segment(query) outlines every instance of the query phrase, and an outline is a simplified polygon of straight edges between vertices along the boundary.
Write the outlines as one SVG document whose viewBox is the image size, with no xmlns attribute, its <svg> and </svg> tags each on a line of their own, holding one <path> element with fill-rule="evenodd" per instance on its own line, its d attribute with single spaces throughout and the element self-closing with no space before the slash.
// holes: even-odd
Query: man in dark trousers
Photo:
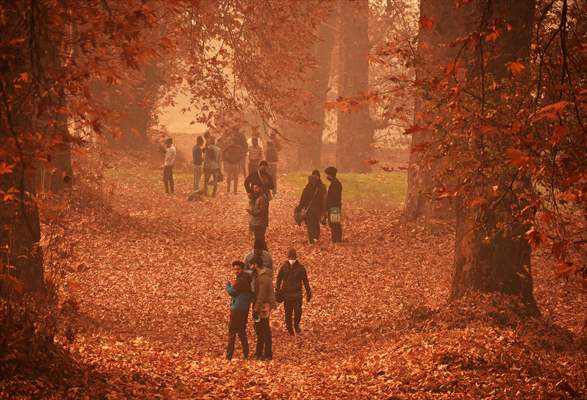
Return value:
<svg viewBox="0 0 587 400">
<path fill-rule="evenodd" d="M 256 272 L 255 291 L 255 299 L 253 309 L 253 316 L 255 323 L 255 329 L 257 336 L 257 342 L 255 356 L 258 360 L 271 360 L 273 355 L 272 350 L 272 337 L 269 318 L 272 310 L 276 308 L 275 296 L 272 279 L 272 274 L 270 270 L 263 267 L 263 262 L 260 257 L 254 257 L 250 263 L 252 269 Z"/>
<path fill-rule="evenodd" d="M 320 174 L 318 170 L 314 170 L 308 178 L 308 182 L 302 193 L 299 203 L 295 210 L 297 212 L 305 212 L 305 222 L 307 227 L 308 239 L 310 244 L 316 243 L 320 237 L 320 219 L 324 214 L 326 189 L 320 178 Z"/>
<path fill-rule="evenodd" d="M 327 178 L 330 182 L 326 198 L 326 215 L 331 231 L 332 242 L 337 243 L 342 242 L 341 208 L 342 185 L 336 176 L 337 174 L 337 169 L 330 165 L 325 171 Z"/>
<path fill-rule="evenodd" d="M 266 247 L 265 234 L 268 226 L 269 218 L 269 201 L 267 196 L 259 185 L 253 184 L 253 191 L 250 195 L 249 202 L 249 207 L 247 211 L 249 215 L 249 229 L 254 236 L 255 241 L 262 241 Z M 267 248 L 263 249 L 267 251 Z"/>
<path fill-rule="evenodd" d="M 250 274 L 244 273 L 244 263 L 240 261 L 233 261 L 232 266 L 234 274 L 234 278 L 230 281 L 226 283 L 226 291 L 231 297 L 230 307 L 229 336 L 226 355 L 228 361 L 232 359 L 235 347 L 236 336 L 238 335 L 241 343 L 243 354 L 243 358 L 248 358 L 249 350 L 246 328 L 249 307 L 252 300 L 251 281 Z"/>
<path fill-rule="evenodd" d="M 194 179 L 193 192 L 200 192 L 200 184 L 202 176 L 203 170 L 203 150 L 204 140 L 202 136 L 198 136 L 196 140 L 196 144 L 192 147 L 192 160 L 194 168 Z"/>
<path fill-rule="evenodd" d="M 165 190 L 164 192 L 174 194 L 173 168 L 176 160 L 176 149 L 173 143 L 172 137 L 165 140 L 165 148 L 166 146 L 165 155 L 163 169 L 163 179 Z"/>
<path fill-rule="evenodd" d="M 284 301 L 285 321 L 289 335 L 294 335 L 294 328 L 297 335 L 301 334 L 300 324 L 302 315 L 302 304 L 303 300 L 302 287 L 302 283 L 305 289 L 307 302 L 311 301 L 312 295 L 305 267 L 297 260 L 297 253 L 295 249 L 289 248 L 287 255 L 288 259 L 281 267 L 278 274 L 276 284 L 277 291 L 280 291 L 283 296 Z"/>
</svg>

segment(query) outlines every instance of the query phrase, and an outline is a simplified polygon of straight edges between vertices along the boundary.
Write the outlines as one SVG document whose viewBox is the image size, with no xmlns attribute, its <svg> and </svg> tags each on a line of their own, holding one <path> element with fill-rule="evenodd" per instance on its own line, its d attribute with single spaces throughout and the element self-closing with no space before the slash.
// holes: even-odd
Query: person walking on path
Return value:
<svg viewBox="0 0 587 400">
<path fill-rule="evenodd" d="M 305 267 L 297 260 L 297 253 L 294 248 L 290 248 L 287 254 L 288 260 L 283 263 L 278 273 L 276 284 L 276 290 L 282 294 L 284 300 L 285 322 L 287 329 L 289 335 L 294 335 L 294 328 L 297 335 L 301 334 L 301 329 L 300 324 L 302 316 L 302 304 L 303 300 L 302 283 L 306 292 L 306 301 L 310 303 L 312 296 L 312 292 L 309 283 Z"/>
<path fill-rule="evenodd" d="M 248 167 L 249 175 L 257 171 L 259 163 L 262 159 L 263 155 L 263 149 L 260 144 L 258 137 L 252 137 L 249 145 L 248 146 L 248 153 L 249 163 Z"/>
<path fill-rule="evenodd" d="M 337 243 L 342 242 L 341 206 L 342 190 L 342 184 L 337 178 L 337 168 L 330 166 L 324 170 L 330 183 L 326 198 L 326 215 L 331 231 L 332 242 Z"/>
<path fill-rule="evenodd" d="M 248 340 L 246 330 L 249 307 L 252 300 L 251 279 L 250 275 L 244 271 L 244 263 L 240 261 L 233 261 L 232 266 L 234 274 L 234 279 L 226 283 L 225 289 L 231 298 L 230 305 L 230 311 L 228 343 L 227 347 L 226 356 L 228 360 L 232 359 L 234 352 L 236 338 L 237 334 L 240 340 L 244 359 L 248 358 L 249 352 Z"/>
<path fill-rule="evenodd" d="M 249 204 L 247 211 L 249 215 L 249 227 L 254 236 L 255 241 L 259 240 L 265 243 L 265 234 L 268 226 L 269 216 L 269 202 L 267 197 L 259 185 L 253 184 L 253 192 L 250 197 Z"/>
<path fill-rule="evenodd" d="M 271 200 L 271 193 L 274 188 L 273 178 L 268 171 L 268 165 L 267 161 L 263 160 L 259 163 L 258 169 L 250 173 L 245 180 L 244 185 L 247 193 L 251 194 L 253 185 L 257 185 L 261 187 L 262 191 L 267 195 L 268 200 Z"/>
<path fill-rule="evenodd" d="M 202 136 L 198 136 L 196 140 L 196 144 L 192 147 L 192 160 L 194 171 L 194 180 L 193 191 L 199 193 L 200 191 L 200 184 L 202 176 L 203 168 L 203 150 L 204 140 Z"/>
<path fill-rule="evenodd" d="M 227 193 L 230 193 L 231 182 L 233 184 L 233 193 L 237 194 L 238 177 L 241 165 L 241 160 L 245 157 L 241 147 L 238 143 L 236 137 L 232 136 L 229 144 L 227 144 L 223 151 L 224 171 L 226 175 L 227 189 Z"/>
<path fill-rule="evenodd" d="M 267 141 L 265 153 L 265 159 L 268 163 L 268 167 L 267 172 L 272 178 L 273 182 L 273 186 L 272 193 L 274 197 L 276 195 L 277 185 L 277 175 L 278 155 L 279 149 L 277 143 L 274 139 L 270 139 L 272 140 Z"/>
<path fill-rule="evenodd" d="M 204 161 L 203 165 L 204 173 L 204 194 L 208 196 L 208 187 L 211 179 L 213 188 L 211 196 L 214 197 L 217 192 L 218 180 L 220 173 L 221 151 L 215 144 L 215 137 L 210 137 L 207 141 L 206 147 L 204 153 Z"/>
<path fill-rule="evenodd" d="M 320 174 L 318 170 L 314 170 L 308 178 L 308 182 L 302 193 L 299 203 L 295 210 L 296 213 L 305 214 L 305 222 L 307 227 L 308 239 L 310 244 L 313 244 L 319 241 L 320 237 L 320 221 L 325 212 L 325 204 L 326 188 L 320 178 Z"/>
<path fill-rule="evenodd" d="M 174 192 L 173 168 L 176 160 L 176 149 L 173 142 L 172 138 L 166 138 L 165 143 L 166 149 L 165 154 L 163 172 L 163 180 L 166 193 L 170 193 L 173 194 Z"/>
<path fill-rule="evenodd" d="M 257 276 L 255 284 L 255 299 L 253 309 L 253 316 L 255 323 L 255 331 L 257 335 L 257 341 L 255 357 L 260 360 L 271 360 L 273 356 L 272 347 L 272 337 L 270 325 L 270 315 L 272 310 L 276 308 L 275 296 L 271 271 L 267 268 L 263 267 L 263 262 L 260 257 L 256 257 L 251 260 L 251 268 L 255 271 Z"/>
</svg>

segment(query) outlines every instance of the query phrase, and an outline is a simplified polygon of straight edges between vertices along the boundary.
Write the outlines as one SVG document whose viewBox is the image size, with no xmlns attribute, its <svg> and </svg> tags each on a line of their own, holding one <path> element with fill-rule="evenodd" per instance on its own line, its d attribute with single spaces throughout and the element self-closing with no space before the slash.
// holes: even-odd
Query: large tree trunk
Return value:
<svg viewBox="0 0 587 400">
<path fill-rule="evenodd" d="M 298 136 L 297 166 L 298 170 L 316 169 L 320 167 L 321 163 L 322 137 L 325 124 L 324 120 L 325 114 L 325 110 L 324 106 L 328 89 L 333 46 L 334 46 L 334 35 L 333 26 L 336 20 L 336 16 L 333 11 L 330 18 L 320 26 L 314 53 L 316 63 L 316 67 L 312 72 L 306 85 L 306 89 L 308 93 L 308 102 L 305 117 L 309 119 L 309 126 L 297 127 L 299 133 Z"/>
<path fill-rule="evenodd" d="M 462 200 L 457 207 L 455 270 L 452 286 L 451 297 L 456 298 L 471 290 L 487 292 L 500 292 L 519 296 L 531 312 L 538 312 L 532 292 L 533 287 L 530 263 L 531 248 L 525 236 L 528 227 L 516 216 L 526 205 L 516 193 L 522 191 L 529 181 L 523 177 L 515 179 L 516 185 L 512 186 L 512 176 L 516 177 L 519 172 L 507 165 L 491 169 L 493 174 L 487 178 L 487 185 L 502 188 L 509 186 L 513 188 L 510 192 L 506 191 L 503 197 L 484 206 L 474 206 Z M 510 31 L 505 28 L 493 46 L 493 54 L 486 48 L 485 53 L 485 65 L 481 69 L 480 56 L 476 63 L 475 70 L 468 79 L 471 80 L 484 74 L 491 74 L 498 85 L 507 75 L 506 64 L 512 61 L 523 61 L 528 59 L 534 14 L 535 0 L 498 1 L 478 0 L 476 4 L 479 14 L 484 16 L 486 21 L 502 20 L 511 27 Z M 479 155 L 480 166 L 489 162 L 480 138 L 472 150 Z M 491 116 L 484 120 L 484 124 L 492 124 L 492 119 L 500 116 Z M 509 143 L 504 142 L 499 144 L 504 153 Z M 476 83 L 485 81 L 477 78 Z M 483 41 L 484 46 L 490 46 Z"/>
<path fill-rule="evenodd" d="M 453 214 L 447 201 L 439 201 L 435 194 L 435 187 L 446 184 L 446 180 L 441 177 L 449 161 L 443 157 L 438 145 L 442 138 L 442 132 L 438 130 L 437 120 L 443 117 L 438 115 L 444 91 L 441 87 L 442 82 L 454 83 L 446 73 L 447 64 L 453 62 L 459 50 L 457 46 L 449 46 L 453 41 L 468 34 L 466 20 L 471 11 L 471 6 L 457 7 L 455 2 L 450 1 L 442 2 L 435 0 L 420 0 L 420 16 L 421 20 L 418 38 L 417 60 L 415 66 L 416 80 L 419 84 L 419 91 L 415 102 L 414 125 L 419 128 L 412 133 L 408 174 L 408 187 L 404 217 L 408 222 L 419 218 L 432 219 L 447 219 Z"/>
<path fill-rule="evenodd" d="M 368 0 L 345 0 L 339 2 L 340 12 L 340 32 L 339 36 L 340 48 L 338 86 L 338 95 L 346 99 L 352 98 L 357 99 L 368 94 L 369 67 L 368 62 L 369 47 L 368 28 L 369 5 Z M 369 164 L 364 162 L 371 159 L 371 145 L 373 140 L 374 128 L 370 117 L 368 104 L 358 104 L 349 112 L 339 110 L 337 118 L 337 168 L 341 171 L 366 172 L 370 169 Z"/>
</svg>

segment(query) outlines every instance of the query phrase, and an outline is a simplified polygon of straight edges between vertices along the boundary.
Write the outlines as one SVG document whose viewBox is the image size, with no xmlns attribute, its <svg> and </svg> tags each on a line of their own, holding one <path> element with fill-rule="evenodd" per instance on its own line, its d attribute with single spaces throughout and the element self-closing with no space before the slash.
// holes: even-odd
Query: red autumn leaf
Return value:
<svg viewBox="0 0 587 400">
<path fill-rule="evenodd" d="M 511 62 L 507 64 L 508 71 L 509 70 L 512 74 L 514 76 L 518 76 L 522 74 L 525 69 L 525 67 L 522 63 L 516 62 Z"/>
<path fill-rule="evenodd" d="M 434 22 L 433 20 L 425 16 L 421 16 L 419 21 L 421 29 L 430 30 L 433 28 Z"/>
</svg>

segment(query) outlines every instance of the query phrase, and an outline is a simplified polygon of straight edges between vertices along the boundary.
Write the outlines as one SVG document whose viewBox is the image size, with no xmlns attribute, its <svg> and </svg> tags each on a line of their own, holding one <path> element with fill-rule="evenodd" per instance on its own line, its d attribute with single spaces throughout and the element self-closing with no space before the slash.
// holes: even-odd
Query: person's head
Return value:
<svg viewBox="0 0 587 400">
<path fill-rule="evenodd" d="M 256 256 L 252 258 L 249 263 L 251 268 L 252 269 L 256 271 L 263 269 L 263 262 L 261 257 Z"/>
<path fill-rule="evenodd" d="M 197 136 L 196 141 L 197 145 L 199 145 L 200 146 L 204 144 L 204 138 L 201 136 Z"/>
<path fill-rule="evenodd" d="M 262 160 L 259 162 L 258 169 L 260 173 L 268 173 L 268 163 L 266 160 Z"/>
<path fill-rule="evenodd" d="M 330 166 L 331 167 L 327 167 L 324 171 L 326 173 L 327 177 L 327 179 L 331 180 L 335 178 L 336 178 L 337 172 L 337 171 L 336 167 Z"/>
<path fill-rule="evenodd" d="M 211 134 L 209 130 L 208 130 L 204 133 L 204 137 L 207 141 L 211 136 Z"/>
<path fill-rule="evenodd" d="M 319 170 L 315 169 L 316 170 L 313 170 L 311 174 L 313 176 L 317 176 L 315 177 L 320 178 L 320 174 Z"/>
<path fill-rule="evenodd" d="M 165 145 L 168 147 L 170 147 L 173 143 L 173 142 L 172 138 L 167 138 L 165 141 Z"/>
<path fill-rule="evenodd" d="M 235 274 L 236 275 L 240 274 L 244 269 L 245 265 L 242 261 L 238 260 L 234 260 L 236 261 L 233 261 L 231 265 L 232 265 L 233 271 Z"/>
<path fill-rule="evenodd" d="M 288 248 L 287 254 L 288 260 L 297 260 L 297 252 L 295 248 L 290 248 L 289 250 Z"/>
<path fill-rule="evenodd" d="M 256 184 L 253 184 L 252 187 L 253 193 L 257 193 L 257 194 L 261 192 L 262 190 L 260 186 Z"/>
</svg>

